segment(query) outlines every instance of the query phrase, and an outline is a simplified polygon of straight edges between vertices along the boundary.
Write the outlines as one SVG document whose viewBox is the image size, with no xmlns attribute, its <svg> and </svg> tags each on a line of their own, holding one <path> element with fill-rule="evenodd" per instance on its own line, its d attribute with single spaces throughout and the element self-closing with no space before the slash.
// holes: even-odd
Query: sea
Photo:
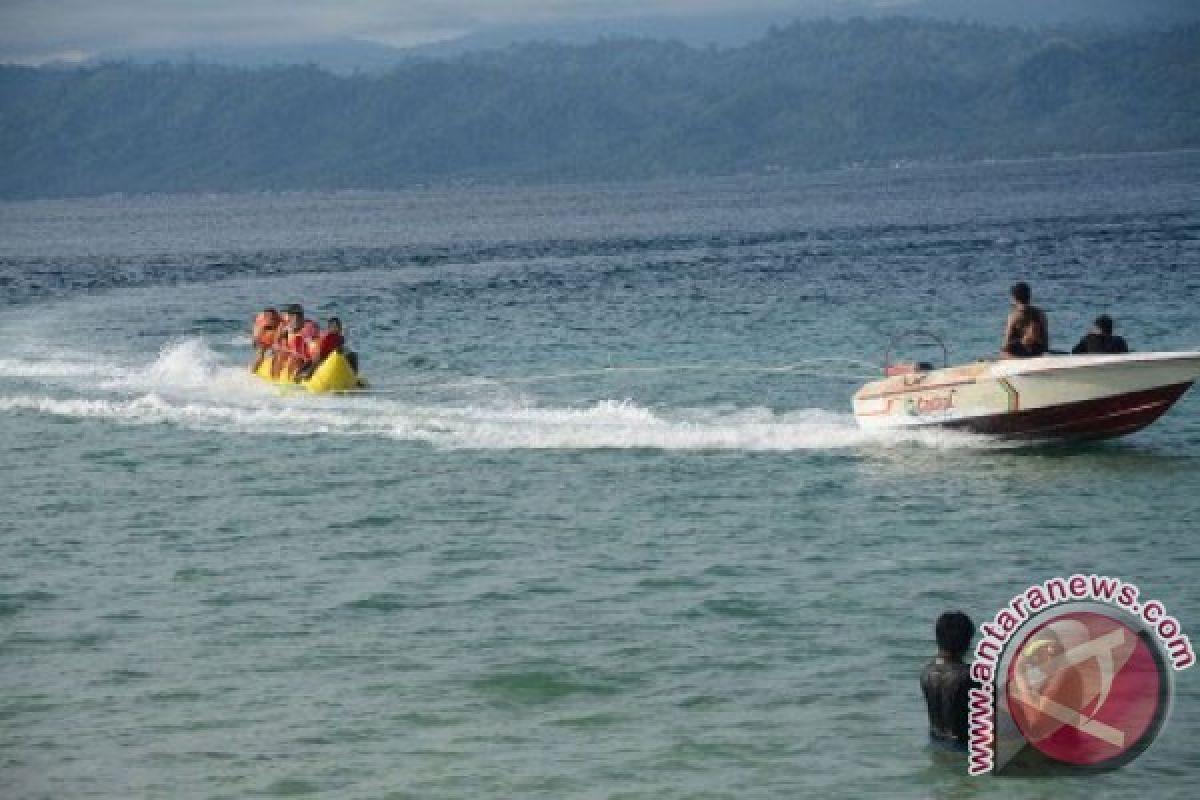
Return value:
<svg viewBox="0 0 1200 800">
<path fill-rule="evenodd" d="M 1052 347 L 1068 348 L 1105 312 L 1136 351 L 1200 349 L 1200 152 L 1181 152 L 608 184 L 537 187 L 466 186 L 371 192 L 116 196 L 0 203 L 0 796 L 7 800 L 98 798 L 547 798 L 1193 798 L 1200 770 L 1200 670 L 1178 672 L 1170 718 L 1151 748 L 1123 769 L 1090 775 L 968 777 L 964 758 L 930 750 L 918 674 L 934 654 L 933 622 L 942 611 L 960 608 L 981 624 L 1030 584 L 1076 573 L 1118 576 L 1158 599 L 1193 637 L 1200 633 L 1200 393 L 1192 392 L 1154 426 L 1123 440 L 1083 446 L 1014 446 L 964 434 L 860 432 L 849 408 L 855 388 L 878 375 L 893 336 L 918 329 L 894 354 L 931 360 L 968 361 L 996 354 L 1014 280 L 1028 281 L 1050 320 Z M 321 396 L 273 387 L 248 375 L 250 321 L 262 307 L 296 302 L 319 320 L 340 316 L 371 388 L 359 395 Z"/>
</svg>

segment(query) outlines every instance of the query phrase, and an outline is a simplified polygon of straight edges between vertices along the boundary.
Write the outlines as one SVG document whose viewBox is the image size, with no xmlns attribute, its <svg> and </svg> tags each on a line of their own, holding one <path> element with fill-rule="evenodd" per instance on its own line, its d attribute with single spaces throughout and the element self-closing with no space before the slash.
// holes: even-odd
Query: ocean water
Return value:
<svg viewBox="0 0 1200 800">
<path fill-rule="evenodd" d="M 983 622 L 1026 585 L 1079 571 L 1121 576 L 1163 601 L 1190 634 L 1200 630 L 1200 395 L 1191 394 L 1152 428 L 1122 441 L 1082 447 L 1010 447 L 956 434 L 865 435 L 855 427 L 848 398 L 876 369 L 892 333 L 919 326 L 945 337 L 952 362 L 988 355 L 997 347 L 1011 281 L 1031 281 L 1057 346 L 1069 346 L 1105 310 L 1137 350 L 1200 348 L 1200 153 L 1185 153 L 606 186 L 84 199 L 0 205 L 0 777 L 0 798 L 372 798 L 1193 797 L 1200 761 L 1200 682 L 1184 671 L 1169 726 L 1147 754 L 1121 771 L 1085 778 L 967 778 L 964 762 L 928 751 L 917 674 L 933 652 L 932 620 L 957 607 Z M 294 302 L 345 321 L 373 391 L 358 397 L 317 397 L 271 388 L 246 375 L 249 320 L 262 305 Z"/>
</svg>

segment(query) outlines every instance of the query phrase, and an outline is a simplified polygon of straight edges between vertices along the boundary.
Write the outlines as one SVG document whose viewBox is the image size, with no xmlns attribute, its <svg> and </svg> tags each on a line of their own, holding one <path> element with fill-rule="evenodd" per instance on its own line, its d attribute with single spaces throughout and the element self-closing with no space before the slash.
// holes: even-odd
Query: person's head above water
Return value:
<svg viewBox="0 0 1200 800">
<path fill-rule="evenodd" d="M 940 615 L 935 624 L 935 638 L 940 651 L 961 660 L 968 650 L 976 629 L 972 620 L 963 611 L 948 611 Z"/>
<path fill-rule="evenodd" d="M 1094 321 L 1094 326 L 1097 331 L 1106 336 L 1111 336 L 1113 332 L 1113 320 L 1107 315 L 1099 315 Z"/>
<path fill-rule="evenodd" d="M 1015 302 L 1021 305 L 1029 305 L 1031 301 L 1031 290 L 1028 284 L 1024 282 L 1017 282 L 1011 288 L 1010 292 L 1012 297 Z"/>
<path fill-rule="evenodd" d="M 341 320 L 335 316 L 329 318 L 326 325 L 326 331 L 341 333 L 342 331 L 342 325 Z"/>
</svg>

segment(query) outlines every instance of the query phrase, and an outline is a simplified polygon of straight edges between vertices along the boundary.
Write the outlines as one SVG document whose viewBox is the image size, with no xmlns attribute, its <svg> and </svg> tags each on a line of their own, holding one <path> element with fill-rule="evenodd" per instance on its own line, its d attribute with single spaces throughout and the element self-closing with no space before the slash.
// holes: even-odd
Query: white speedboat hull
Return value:
<svg viewBox="0 0 1200 800">
<path fill-rule="evenodd" d="M 896 375 L 864 385 L 853 398 L 854 412 L 861 426 L 868 429 L 938 426 L 1012 438 L 1041 439 L 1099 439 L 1125 435 L 1147 426 L 1167 411 L 1200 376 L 1200 352 L 1164 352 L 1111 355 L 1045 356 L 1037 358 L 979 362 L 961 366 Z"/>
</svg>

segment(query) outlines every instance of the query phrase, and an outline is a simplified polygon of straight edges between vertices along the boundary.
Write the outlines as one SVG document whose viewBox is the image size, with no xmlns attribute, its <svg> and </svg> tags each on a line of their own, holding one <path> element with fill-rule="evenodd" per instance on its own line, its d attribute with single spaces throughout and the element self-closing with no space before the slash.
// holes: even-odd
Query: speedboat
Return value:
<svg viewBox="0 0 1200 800">
<path fill-rule="evenodd" d="M 859 425 L 865 429 L 890 429 L 934 426 L 1017 439 L 1044 440 L 1092 440 L 1116 437 L 1136 432 L 1160 418 L 1200 377 L 1200 351 L 1086 355 L 1051 355 L 1021 359 L 985 360 L 953 367 L 945 366 L 945 347 L 941 340 L 921 332 L 943 346 L 943 368 L 935 369 L 931 364 L 915 362 L 890 364 L 890 346 L 884 364 L 885 378 L 865 384 L 853 397 L 853 409 Z"/>
</svg>

